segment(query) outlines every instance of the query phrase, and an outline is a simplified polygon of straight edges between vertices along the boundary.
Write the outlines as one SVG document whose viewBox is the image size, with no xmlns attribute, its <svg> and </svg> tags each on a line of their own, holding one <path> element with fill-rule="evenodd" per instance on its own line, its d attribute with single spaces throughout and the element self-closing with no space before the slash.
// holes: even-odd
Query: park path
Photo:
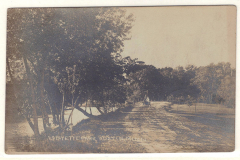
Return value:
<svg viewBox="0 0 240 160">
<path fill-rule="evenodd" d="M 201 151 L 205 152 L 214 151 L 234 151 L 234 119 L 228 120 L 230 119 L 224 118 L 220 119 L 214 115 L 200 119 L 203 115 L 194 114 L 194 115 L 187 114 L 187 115 L 169 112 L 165 109 L 171 104 L 167 102 L 152 102 L 150 107 L 137 104 L 126 118 L 133 123 L 130 123 L 131 127 L 125 127 L 131 131 L 133 136 L 140 137 L 147 140 L 139 143 L 146 148 L 147 152 L 155 153 L 168 152 L 196 152 Z M 207 116 L 207 110 L 206 113 Z"/>
<path fill-rule="evenodd" d="M 176 152 L 178 151 L 182 148 L 172 143 L 176 138 L 177 135 L 175 131 L 171 130 L 164 122 L 166 122 L 166 120 L 170 120 L 170 118 L 166 118 L 166 112 L 163 108 L 163 107 L 169 105 L 165 102 L 160 102 L 156 103 L 152 103 L 151 107 L 147 106 L 143 106 L 142 104 L 137 104 L 126 118 L 132 121 L 130 129 L 127 129 L 132 132 L 132 136 L 142 138 L 146 140 L 139 143 L 146 148 L 147 152 L 153 153 L 172 152 Z"/>
<path fill-rule="evenodd" d="M 234 151 L 234 118 L 230 119 L 225 117 L 220 118 L 214 114 L 210 116 L 207 112 L 203 114 L 178 113 L 172 111 L 169 102 L 151 102 L 151 106 L 146 106 L 139 102 L 132 107 L 127 107 L 116 112 L 113 112 L 106 116 L 99 116 L 99 118 L 91 118 L 83 120 L 73 127 L 72 136 L 81 136 L 88 139 L 81 140 L 82 148 L 72 148 L 67 152 L 88 153 L 143 153 L 190 152 L 207 152 Z M 10 125 L 6 131 L 6 138 L 10 143 L 6 144 L 6 147 L 14 152 L 16 146 L 24 135 L 29 126 L 24 120 L 20 123 L 6 123 L 6 126 Z M 89 141 L 88 137 L 93 137 L 93 139 Z M 10 130 L 10 126 L 15 129 Z"/>
<path fill-rule="evenodd" d="M 99 138 L 96 143 L 92 144 L 94 146 L 98 146 L 98 152 L 113 153 L 119 152 L 124 153 L 128 152 L 133 153 L 144 153 L 142 152 L 151 153 L 178 152 L 213 152 L 234 151 L 234 130 L 228 130 L 226 120 L 221 120 L 213 121 L 214 117 L 209 118 L 207 123 L 202 123 L 199 117 L 202 115 L 188 115 L 180 114 L 165 110 L 170 104 L 167 102 L 152 102 L 150 107 L 142 105 L 142 103 L 136 103 L 133 108 L 121 111 L 101 120 L 91 120 L 85 124 L 82 124 L 76 127 L 81 130 L 81 135 L 91 135 Z M 100 139 L 105 136 L 106 137 L 114 137 L 111 139 Z M 123 139 L 115 138 L 117 137 L 123 137 Z"/>
<path fill-rule="evenodd" d="M 131 132 L 133 137 L 143 138 L 146 141 L 141 141 L 140 144 L 145 147 L 147 152 L 151 153 L 174 152 L 190 152 L 195 150 L 189 149 L 184 149 L 183 151 L 183 146 L 176 143 L 177 137 L 179 136 L 178 133 L 180 128 L 189 132 L 191 130 L 186 127 L 180 122 L 175 120 L 175 115 L 169 113 L 163 108 L 170 105 L 168 102 L 152 102 L 150 108 L 149 106 L 145 106 L 140 103 L 136 104 L 132 111 L 128 115 L 125 120 L 131 120 L 131 127 L 125 127 Z M 172 124 L 169 123 L 175 123 L 178 128 L 171 128 Z"/>
<path fill-rule="evenodd" d="M 169 122 L 174 121 L 174 116 L 169 113 L 165 111 L 164 107 L 170 104 L 167 102 L 152 102 L 151 107 L 146 106 L 139 102 L 134 105 L 134 107 L 129 107 L 102 119 L 89 119 L 89 121 L 85 123 L 75 126 L 75 133 L 78 133 L 74 135 L 86 135 L 94 137 L 99 137 L 97 141 L 90 145 L 93 146 L 98 146 L 99 152 L 114 153 L 118 152 L 123 153 L 153 153 L 176 152 L 191 152 L 195 150 L 191 149 L 183 149 L 183 146 L 176 143 L 175 139 L 176 140 L 179 135 L 175 129 L 177 128 L 170 128 Z M 183 126 L 182 126 L 180 122 L 173 122 L 178 123 L 179 127 L 184 128 L 189 131 L 189 129 Z"/>
</svg>

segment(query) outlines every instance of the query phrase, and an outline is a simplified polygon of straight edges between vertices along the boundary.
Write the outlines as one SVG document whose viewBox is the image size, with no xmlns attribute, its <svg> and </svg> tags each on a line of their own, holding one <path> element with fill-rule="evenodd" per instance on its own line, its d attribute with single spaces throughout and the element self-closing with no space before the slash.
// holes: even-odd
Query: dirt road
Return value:
<svg viewBox="0 0 240 160">
<path fill-rule="evenodd" d="M 64 136 L 72 136 L 76 138 L 69 141 L 69 137 L 65 140 L 61 141 L 51 141 L 52 145 L 56 147 L 46 146 L 42 149 L 43 152 L 92 153 L 148 153 L 181 152 L 226 152 L 234 150 L 234 114 L 226 113 L 219 114 L 208 110 L 202 110 L 197 113 L 186 112 L 181 106 L 182 110 L 177 112 L 175 109 L 170 107 L 168 102 L 152 102 L 150 107 L 146 106 L 141 103 L 137 103 L 132 107 L 127 107 L 119 111 L 95 118 L 91 118 L 83 120 L 72 128 L 74 129 L 66 135 Z M 6 130 L 6 140 L 8 140 L 7 148 L 13 152 L 17 151 L 16 148 L 22 150 L 20 140 L 22 142 L 26 131 L 29 127 L 27 123 L 23 121 L 22 123 L 13 123 L 12 121 L 10 128 L 15 127 L 15 130 Z"/>
<path fill-rule="evenodd" d="M 145 106 L 141 106 L 136 107 L 132 110 L 132 114 L 129 114 L 129 119 L 133 119 L 132 125 L 134 129 L 133 129 L 132 133 L 137 136 L 140 136 L 146 139 L 147 141 L 141 144 L 146 148 L 148 152 L 181 152 L 202 151 L 206 152 L 211 151 L 234 151 L 234 119 L 230 119 L 224 118 L 220 119 L 217 117 L 212 116 L 207 118 L 206 115 L 202 121 L 203 115 L 194 114 L 194 115 L 175 113 L 168 112 L 163 108 L 169 104 L 166 102 L 153 102 L 152 107 L 148 108 Z"/>
<path fill-rule="evenodd" d="M 120 113 L 115 113 L 110 116 L 100 120 L 90 120 L 85 123 L 75 126 L 75 135 L 86 135 L 97 138 L 91 142 L 88 152 L 100 152 L 111 153 L 120 152 L 141 153 L 145 152 L 150 153 L 177 152 L 207 152 L 234 151 L 234 119 L 225 118 L 219 119 L 216 117 L 204 118 L 204 122 L 201 118 L 203 115 L 188 115 L 166 111 L 165 106 L 168 106 L 169 102 L 152 102 L 151 107 L 145 106 L 140 103 L 135 104 L 133 108 L 126 109 Z"/>
</svg>

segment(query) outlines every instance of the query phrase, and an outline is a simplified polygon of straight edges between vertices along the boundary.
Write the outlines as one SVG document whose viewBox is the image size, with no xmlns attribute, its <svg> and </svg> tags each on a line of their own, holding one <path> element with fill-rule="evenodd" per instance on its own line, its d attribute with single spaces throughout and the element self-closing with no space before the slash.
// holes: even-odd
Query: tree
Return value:
<svg viewBox="0 0 240 160">
<path fill-rule="evenodd" d="M 221 98 L 218 99 L 218 103 L 221 103 L 226 105 L 226 106 L 234 108 L 235 106 L 235 92 L 236 84 L 235 86 L 236 82 L 236 77 L 232 76 L 228 75 L 230 76 L 223 77 L 225 78 L 221 80 L 221 83 L 217 93 Z"/>
<path fill-rule="evenodd" d="M 163 79 L 164 86 L 162 90 L 162 91 L 164 94 L 164 99 L 173 99 L 170 97 L 175 97 L 176 100 L 173 101 L 178 101 L 177 99 L 181 97 L 184 97 L 184 99 L 187 99 L 188 95 L 190 95 L 196 99 L 198 97 L 199 91 L 199 90 L 194 83 L 193 85 L 193 80 L 192 80 L 195 76 L 195 74 L 197 67 L 196 67 L 192 65 L 189 65 L 184 68 L 180 66 L 174 69 L 172 68 L 163 68 L 159 70 L 159 71 L 164 78 Z"/>
<path fill-rule="evenodd" d="M 163 83 L 162 82 L 163 77 L 155 67 L 150 65 L 140 65 L 142 69 L 141 70 L 137 69 L 135 71 L 137 72 L 131 72 L 128 77 L 128 78 L 130 81 L 130 86 L 136 86 L 132 88 L 139 88 L 140 90 L 141 100 L 146 95 L 148 95 L 151 100 L 158 100 L 162 97 L 161 90 Z M 131 92 L 135 93 L 134 92 L 134 91 Z M 135 68 L 137 68 L 136 66 Z"/>
<path fill-rule="evenodd" d="M 116 87 L 121 85 L 123 79 L 121 67 L 115 63 L 113 53 L 118 54 L 123 50 L 123 41 L 129 39 L 128 35 L 130 31 L 133 20 L 133 15 L 127 15 L 124 10 L 116 8 L 88 8 L 76 9 L 54 8 L 36 8 L 32 9 L 8 9 L 8 45 L 7 56 L 12 60 L 17 57 L 23 61 L 26 69 L 27 81 L 30 87 L 32 100 L 29 102 L 33 108 L 34 118 L 34 125 L 37 133 L 37 113 L 39 109 L 42 113 L 44 129 L 48 123 L 48 110 L 51 110 L 53 115 L 56 117 L 56 121 L 63 120 L 64 109 L 69 100 L 72 100 L 72 106 L 76 102 L 79 96 L 81 101 L 90 99 L 93 100 L 99 100 L 103 92 L 112 90 L 116 90 Z M 74 73 L 70 74 L 76 76 L 75 80 L 66 76 L 72 72 L 74 67 Z"/>
<path fill-rule="evenodd" d="M 209 103 L 218 103 L 221 101 L 227 100 L 229 97 L 223 92 L 227 91 L 230 96 L 232 92 L 233 93 L 236 93 L 234 92 L 235 84 L 235 78 L 234 69 L 231 68 L 230 63 L 226 63 L 222 62 L 215 65 L 216 64 L 211 64 L 207 66 L 203 67 L 199 67 L 196 71 L 196 75 L 193 79 L 193 84 L 195 84 L 200 90 L 202 99 Z M 233 94 L 231 97 L 235 97 Z"/>
</svg>

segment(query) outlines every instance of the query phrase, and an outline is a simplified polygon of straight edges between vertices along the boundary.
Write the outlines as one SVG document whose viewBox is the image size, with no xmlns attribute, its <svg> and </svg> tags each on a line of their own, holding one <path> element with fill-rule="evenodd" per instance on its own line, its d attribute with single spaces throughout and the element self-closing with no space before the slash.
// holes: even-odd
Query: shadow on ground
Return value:
<svg viewBox="0 0 240 160">
<path fill-rule="evenodd" d="M 83 142 L 87 144 L 87 145 L 92 147 L 87 151 L 90 153 L 98 152 L 99 153 L 141 153 L 146 152 L 144 148 L 137 142 L 131 139 L 131 132 L 127 131 L 126 126 L 127 128 L 126 122 L 127 123 L 125 119 L 128 114 L 132 111 L 133 108 L 134 107 L 130 106 L 125 108 L 117 110 L 116 112 L 113 112 L 106 115 L 100 115 L 95 118 L 91 118 L 82 121 L 75 126 L 74 125 L 73 131 L 73 135 L 75 136 L 88 137 L 93 140 L 84 140 Z"/>
</svg>

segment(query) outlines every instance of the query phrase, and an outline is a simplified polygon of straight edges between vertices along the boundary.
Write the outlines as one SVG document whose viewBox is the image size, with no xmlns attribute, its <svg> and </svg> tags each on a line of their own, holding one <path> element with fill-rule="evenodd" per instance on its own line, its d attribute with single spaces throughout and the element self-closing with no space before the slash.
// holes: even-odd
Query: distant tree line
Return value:
<svg viewBox="0 0 240 160">
<path fill-rule="evenodd" d="M 54 124 L 58 126 L 60 133 L 64 133 L 68 126 L 71 113 L 68 119 L 64 119 L 65 110 L 69 107 L 72 109 L 77 109 L 90 118 L 95 116 L 87 112 L 81 107 L 83 103 L 90 103 L 103 115 L 108 113 L 110 107 L 123 107 L 126 100 L 135 102 L 143 100 L 144 96 L 149 96 L 150 100 L 167 100 L 178 103 L 185 103 L 191 99 L 197 102 L 212 103 L 221 103 L 229 107 L 234 107 L 235 99 L 235 69 L 232 69 L 229 63 L 220 63 L 216 65 L 212 64 L 204 67 L 198 67 L 191 65 L 184 68 L 180 66 L 176 68 L 157 68 L 151 65 L 146 65 L 143 61 L 139 61 L 130 57 L 122 57 L 121 53 L 124 47 L 124 41 L 130 39 L 129 35 L 134 19 L 133 14 L 127 14 L 124 10 L 117 8 L 89 8 L 75 9 L 53 8 L 37 8 L 33 9 L 8 9 L 7 44 L 7 88 L 8 96 L 12 96 L 13 105 L 17 107 L 19 113 L 25 117 L 34 132 L 35 136 L 39 137 L 38 116 L 42 117 L 44 129 L 46 134 L 50 125 L 49 118 L 49 114 L 52 114 Z"/>
<path fill-rule="evenodd" d="M 195 103 L 199 102 L 204 103 L 222 104 L 228 107 L 235 107 L 235 92 L 236 70 L 233 68 L 231 68 L 231 64 L 222 62 L 217 64 L 210 64 L 206 66 L 197 67 L 193 65 L 189 65 L 185 67 L 180 66 L 175 68 L 168 67 L 162 68 L 156 68 L 151 65 L 144 65 L 142 61 L 141 64 L 136 64 L 130 68 L 127 73 L 129 87 L 128 88 L 129 97 L 133 100 L 143 100 L 144 95 L 148 95 L 150 99 L 154 101 L 161 100 L 165 100 L 170 101 L 176 103 Z"/>
</svg>

